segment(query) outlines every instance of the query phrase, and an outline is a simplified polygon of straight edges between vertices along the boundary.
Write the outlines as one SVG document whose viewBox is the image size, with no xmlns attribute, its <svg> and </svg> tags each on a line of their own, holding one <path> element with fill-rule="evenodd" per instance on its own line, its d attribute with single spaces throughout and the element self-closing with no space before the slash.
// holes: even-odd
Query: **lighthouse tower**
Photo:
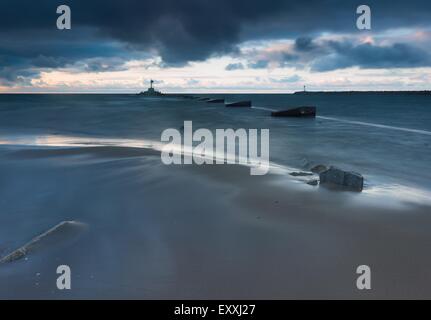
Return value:
<svg viewBox="0 0 431 320">
<path fill-rule="evenodd" d="M 159 91 L 155 90 L 153 86 L 154 80 L 151 79 L 150 82 L 150 87 L 144 92 L 139 93 L 139 95 L 152 96 L 162 96 L 163 94 Z"/>
</svg>

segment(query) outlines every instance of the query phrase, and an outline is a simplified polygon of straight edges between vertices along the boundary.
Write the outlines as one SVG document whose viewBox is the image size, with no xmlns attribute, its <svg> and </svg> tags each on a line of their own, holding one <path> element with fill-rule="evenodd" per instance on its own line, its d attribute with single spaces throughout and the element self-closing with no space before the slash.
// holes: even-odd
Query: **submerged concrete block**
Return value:
<svg viewBox="0 0 431 320">
<path fill-rule="evenodd" d="M 275 111 L 271 113 L 271 116 L 276 117 L 315 117 L 316 115 L 316 107 L 306 106 L 302 106 L 304 107 L 300 107 L 281 111 Z"/>
</svg>

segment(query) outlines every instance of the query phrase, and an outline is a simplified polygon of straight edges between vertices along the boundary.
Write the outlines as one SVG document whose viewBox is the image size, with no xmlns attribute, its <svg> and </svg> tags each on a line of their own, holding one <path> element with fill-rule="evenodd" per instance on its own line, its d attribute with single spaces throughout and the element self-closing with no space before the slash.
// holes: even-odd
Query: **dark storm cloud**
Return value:
<svg viewBox="0 0 431 320">
<path fill-rule="evenodd" d="M 311 71 L 318 72 L 323 72 L 352 67 L 358 67 L 364 69 L 399 68 L 406 68 L 427 67 L 431 67 L 431 52 L 419 46 L 416 46 L 414 42 L 404 43 L 382 44 L 378 44 L 358 42 L 358 39 L 330 40 L 315 39 L 309 37 L 296 39 L 293 46 L 282 51 L 273 51 L 264 58 L 248 64 L 247 66 L 254 69 L 265 68 L 270 65 L 278 67 L 292 67 L 298 69 L 303 69 L 310 66 Z M 265 51 L 259 55 L 265 55 Z"/>
<path fill-rule="evenodd" d="M 14 30 L 7 32 L 0 30 L 0 84 L 13 85 L 13 76 L 17 80 L 21 77 L 33 77 L 44 70 L 60 68 L 74 68 L 78 71 L 98 72 L 124 70 L 124 63 L 131 59 L 148 57 L 146 55 L 131 49 L 95 34 L 94 30 L 83 28 L 78 28 L 65 32 L 54 29 L 48 30 Z"/>
<path fill-rule="evenodd" d="M 77 70 L 75 71 L 96 72 L 119 71 L 127 70 L 124 64 L 125 62 L 122 58 L 94 58 L 88 59 L 84 61 L 79 61 L 70 66 L 72 68 Z"/>
<path fill-rule="evenodd" d="M 427 52 L 419 48 L 404 44 L 397 43 L 389 46 L 377 46 L 369 43 L 357 45 L 354 45 L 348 42 L 329 42 L 327 46 L 333 50 L 330 53 L 324 56 L 317 58 L 312 64 L 311 69 L 314 71 L 328 71 L 356 66 L 363 68 L 406 68 L 431 66 L 431 55 Z"/>
<path fill-rule="evenodd" d="M 31 79 L 39 78 L 40 72 L 31 68 L 26 65 L 23 66 L 14 65 L 10 66 L 0 66 L 0 86 L 24 85 L 28 85 L 31 83 Z"/>
<path fill-rule="evenodd" d="M 236 52 L 238 43 L 242 41 L 275 38 L 289 38 L 293 39 L 322 32 L 359 32 L 355 27 L 357 1 L 313 0 L 305 1 L 273 0 L 269 1 L 259 0 L 125 0 L 121 1 L 97 0 L 87 1 L 81 0 L 59 1 L 1 0 L 0 5 L 0 77 L 4 77 L 5 68 L 56 68 L 72 64 L 84 59 L 103 57 L 119 57 L 125 61 L 137 52 L 156 53 L 162 57 L 165 66 L 173 65 L 180 66 L 190 61 L 200 61 L 214 55 Z M 380 31 L 390 28 L 421 26 L 430 26 L 431 1 L 427 0 L 395 1 L 383 0 L 366 1 L 372 7 L 373 21 L 373 31 Z M 55 25 L 57 16 L 56 9 L 59 4 L 68 4 L 72 11 L 72 30 L 62 31 L 56 30 Z M 298 38 L 297 50 L 312 50 L 313 44 L 309 38 Z M 104 68 L 95 66 L 94 70 L 103 72 Z"/>
<path fill-rule="evenodd" d="M 313 39 L 310 37 L 300 37 L 296 39 L 295 44 L 295 49 L 298 51 L 310 51 L 316 48 L 315 44 L 313 43 Z"/>
</svg>

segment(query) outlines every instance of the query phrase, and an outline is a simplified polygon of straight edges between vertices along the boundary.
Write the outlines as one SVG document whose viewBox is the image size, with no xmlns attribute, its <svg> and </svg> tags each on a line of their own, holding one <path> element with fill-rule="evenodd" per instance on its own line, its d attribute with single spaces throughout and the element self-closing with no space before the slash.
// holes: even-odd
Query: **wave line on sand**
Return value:
<svg viewBox="0 0 431 320">
<path fill-rule="evenodd" d="M 45 147 L 120 147 L 139 148 L 153 150 L 161 152 L 164 150 L 165 143 L 152 140 L 142 139 L 110 138 L 80 137 L 56 135 L 39 135 L 37 136 L 20 136 L 0 139 L 0 145 L 30 146 Z M 213 152 L 206 153 L 196 152 L 193 146 L 187 146 L 180 144 L 176 144 L 170 143 L 169 152 L 180 155 L 190 157 L 196 157 L 202 159 L 215 161 L 215 163 L 219 160 L 249 167 L 254 167 L 261 164 L 259 158 L 243 158 L 236 154 L 225 153 Z M 269 161 L 268 166 L 271 173 L 284 175 L 290 172 L 300 170 L 295 168 L 290 167 Z"/>
<path fill-rule="evenodd" d="M 406 132 L 422 134 L 427 135 L 431 135 L 431 132 L 429 131 L 417 129 L 408 128 L 393 126 L 385 125 L 381 124 L 371 123 L 359 121 L 349 120 L 323 116 L 316 116 L 317 118 L 325 120 L 337 121 L 345 123 L 360 125 L 369 126 L 378 128 L 396 130 Z"/>
</svg>

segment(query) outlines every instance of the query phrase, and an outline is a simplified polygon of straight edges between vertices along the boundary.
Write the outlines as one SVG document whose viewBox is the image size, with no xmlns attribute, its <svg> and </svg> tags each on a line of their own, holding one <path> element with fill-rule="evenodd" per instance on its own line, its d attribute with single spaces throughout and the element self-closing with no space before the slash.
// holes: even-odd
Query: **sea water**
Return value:
<svg viewBox="0 0 431 320">
<path fill-rule="evenodd" d="M 160 134 L 167 128 L 181 129 L 185 120 L 192 120 L 194 129 L 259 128 L 270 129 L 270 162 L 306 170 L 317 164 L 333 165 L 363 174 L 366 179 L 366 190 L 386 188 L 387 191 L 412 190 L 425 193 L 431 190 L 431 94 L 390 93 L 308 93 L 302 94 L 249 94 L 201 95 L 211 97 L 223 97 L 229 102 L 252 100 L 253 108 L 225 108 L 223 104 L 215 104 L 179 98 L 145 98 L 131 94 L 103 95 L 0 95 L 0 139 L 6 140 L 21 137 L 32 137 L 52 135 L 97 139 L 109 138 L 160 141 Z M 303 105 L 317 106 L 317 119 L 283 118 L 270 117 L 271 110 L 280 110 Z"/>
</svg>

